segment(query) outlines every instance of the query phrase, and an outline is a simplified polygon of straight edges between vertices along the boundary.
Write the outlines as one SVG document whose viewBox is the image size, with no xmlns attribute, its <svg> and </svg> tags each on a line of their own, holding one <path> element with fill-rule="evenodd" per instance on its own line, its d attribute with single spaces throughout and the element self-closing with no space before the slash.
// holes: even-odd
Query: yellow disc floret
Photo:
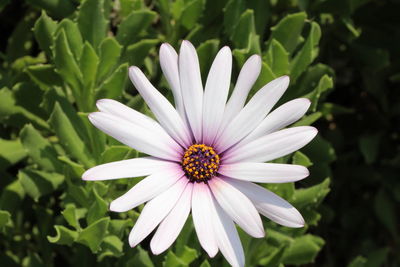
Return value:
<svg viewBox="0 0 400 267">
<path fill-rule="evenodd" d="M 201 182 L 208 183 L 206 182 L 215 176 L 218 170 L 220 162 L 220 158 L 213 148 L 204 144 L 194 144 L 189 147 L 185 152 L 182 159 L 182 168 L 185 173 L 187 178 L 192 182 Z"/>
</svg>

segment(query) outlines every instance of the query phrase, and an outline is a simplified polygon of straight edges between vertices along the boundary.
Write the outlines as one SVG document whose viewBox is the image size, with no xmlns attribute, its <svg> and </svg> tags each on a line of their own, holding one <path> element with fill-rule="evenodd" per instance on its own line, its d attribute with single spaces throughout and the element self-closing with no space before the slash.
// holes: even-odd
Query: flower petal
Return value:
<svg viewBox="0 0 400 267">
<path fill-rule="evenodd" d="M 302 179 L 308 176 L 309 174 L 308 170 L 304 166 L 287 164 L 269 163 L 241 162 L 239 163 L 221 165 L 218 171 L 221 174 L 228 177 L 246 181 L 258 182 L 263 183 L 284 183 L 297 181 Z"/>
<path fill-rule="evenodd" d="M 151 84 L 139 68 L 132 66 L 129 70 L 129 76 L 132 82 L 143 98 L 157 119 L 163 127 L 169 134 L 173 138 L 180 144 L 187 147 L 190 146 L 191 142 L 190 134 L 188 130 L 185 126 L 180 116 L 170 102 Z"/>
<path fill-rule="evenodd" d="M 120 212 L 124 212 L 134 208 L 139 205 L 153 198 L 169 188 L 173 185 L 180 179 L 184 176 L 183 171 L 178 167 L 172 167 L 174 168 L 164 169 L 163 171 L 155 173 L 149 176 L 142 180 L 127 192 L 125 194 L 111 202 L 110 207 L 110 211 Z"/>
<path fill-rule="evenodd" d="M 114 116 L 119 117 L 131 123 L 142 127 L 150 131 L 155 132 L 164 136 L 168 135 L 158 122 L 147 116 L 119 102 L 112 99 L 101 99 L 96 102 L 97 108 L 102 112 L 107 113 Z"/>
<path fill-rule="evenodd" d="M 288 87 L 289 81 L 288 76 L 283 76 L 272 81 L 259 90 L 250 100 L 240 112 L 224 130 L 219 137 L 216 143 L 216 149 L 221 153 L 238 142 L 257 127 L 280 98 Z"/>
<path fill-rule="evenodd" d="M 295 122 L 301 118 L 305 114 L 309 107 L 311 103 L 309 99 L 303 98 L 299 98 L 288 102 L 282 105 L 269 114 L 262 122 L 258 127 L 242 140 L 240 141 L 240 145 L 247 143 L 265 135 L 281 129 Z"/>
<path fill-rule="evenodd" d="M 157 226 L 168 214 L 173 208 L 182 194 L 189 180 L 185 178 L 182 178 L 167 190 L 156 197 L 147 203 L 141 212 L 139 217 L 131 231 L 129 235 L 129 243 L 131 247 L 134 247 L 150 234 Z"/>
<path fill-rule="evenodd" d="M 316 136 L 318 131 L 314 127 L 306 126 L 300 126 L 286 129 L 275 132 L 246 144 L 235 146 L 224 154 L 224 164 L 229 164 L 243 161 L 250 162 L 263 162 L 272 160 L 289 154 L 301 148 L 307 144 Z"/>
<path fill-rule="evenodd" d="M 261 57 L 258 55 L 253 55 L 245 62 L 240 72 L 234 89 L 226 105 L 224 112 L 223 118 L 218 132 L 221 133 L 225 128 L 234 118 L 240 111 L 243 107 L 245 103 L 247 97 L 250 90 L 256 81 L 260 73 L 261 69 Z"/>
<path fill-rule="evenodd" d="M 268 218 L 277 223 L 285 226 L 290 227 L 296 228 L 303 227 L 305 223 L 303 218 L 296 208 L 295 208 L 289 203 L 285 200 L 268 190 L 260 186 L 250 182 L 243 181 L 232 179 L 226 179 L 226 182 L 230 184 L 235 187 L 247 196 L 254 204 L 259 212 Z"/>
<path fill-rule="evenodd" d="M 179 54 L 179 65 L 180 81 L 182 93 L 186 114 L 194 136 L 197 142 L 201 142 L 202 138 L 202 120 L 203 98 L 203 89 L 198 58 L 196 50 L 190 42 L 184 40 L 182 42 Z"/>
<path fill-rule="evenodd" d="M 244 253 L 242 245 L 238 234 L 235 226 L 233 222 L 225 212 L 219 205 L 215 199 L 213 199 L 214 207 L 210 210 L 213 223 L 214 234 L 219 248 L 226 259 L 233 267 L 244 267 L 245 261 Z"/>
<path fill-rule="evenodd" d="M 214 257 L 218 251 L 218 247 L 214 235 L 213 228 L 212 219 L 210 215 L 210 211 L 213 207 L 212 196 L 208 186 L 203 183 L 193 183 L 192 204 L 192 216 L 197 236 L 202 247 L 207 252 L 210 257 Z"/>
<path fill-rule="evenodd" d="M 152 252 L 156 255 L 160 254 L 170 247 L 177 237 L 181 231 L 187 219 L 190 212 L 191 206 L 192 191 L 193 187 L 193 183 L 188 183 L 184 191 L 180 197 L 176 204 L 170 212 L 161 223 L 158 228 L 151 241 L 150 245 Z"/>
<path fill-rule="evenodd" d="M 225 106 L 229 91 L 232 67 L 232 55 L 229 47 L 225 46 L 218 53 L 213 62 L 208 75 L 205 87 L 203 105 L 203 143 L 212 144 L 216 135 L 224 113 Z"/>
<path fill-rule="evenodd" d="M 173 161 L 179 161 L 183 152 L 182 148 L 171 138 L 167 135 L 164 136 L 150 131 L 138 125 L 133 124 L 116 116 L 101 112 L 96 112 L 89 114 L 89 119 L 93 125 L 102 131 L 116 139 L 122 143 L 149 155 Z"/>
<path fill-rule="evenodd" d="M 230 217 L 245 231 L 250 235 L 254 237 L 259 238 L 264 237 L 265 233 L 261 219 L 256 209 L 249 199 L 243 194 L 235 188 L 229 184 L 223 181 L 223 179 L 215 177 L 208 182 L 212 192 L 215 198 L 219 204 Z"/>
<path fill-rule="evenodd" d="M 171 45 L 167 43 L 163 43 L 160 48 L 160 64 L 165 77 L 169 84 L 173 92 L 175 105 L 178 112 L 181 115 L 182 119 L 185 118 L 185 114 L 182 94 L 180 84 L 179 72 L 178 67 L 178 56 L 175 50 Z"/>
<path fill-rule="evenodd" d="M 90 169 L 83 173 L 82 178 L 84 180 L 92 180 L 90 181 L 105 180 L 116 179 L 120 178 L 137 177 L 149 175 L 156 172 L 161 172 L 163 169 L 172 167 L 178 164 L 169 161 L 161 160 L 156 158 L 150 157 L 144 157 L 142 158 L 136 158 L 125 160 L 107 163 L 96 166 Z"/>
</svg>

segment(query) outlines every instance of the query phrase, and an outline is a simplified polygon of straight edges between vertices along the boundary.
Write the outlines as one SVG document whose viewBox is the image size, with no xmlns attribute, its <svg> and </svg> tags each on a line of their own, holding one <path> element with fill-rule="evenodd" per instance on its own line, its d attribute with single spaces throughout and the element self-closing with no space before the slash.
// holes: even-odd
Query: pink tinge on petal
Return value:
<svg viewBox="0 0 400 267">
<path fill-rule="evenodd" d="M 160 254 L 169 248 L 176 239 L 181 231 L 189 215 L 191 208 L 191 202 L 193 186 L 193 183 L 188 183 L 184 191 L 174 207 L 171 211 L 160 224 L 158 228 L 151 241 L 150 245 L 152 252 L 156 255 Z"/>
<path fill-rule="evenodd" d="M 210 209 L 213 209 L 212 196 L 208 186 L 203 183 L 193 183 L 192 202 L 192 216 L 195 229 L 199 241 L 201 245 L 210 257 L 213 257 L 217 254 L 218 250 L 217 244 L 214 236 L 212 218 L 210 215 Z"/>
<path fill-rule="evenodd" d="M 244 230 L 253 237 L 260 238 L 264 237 L 265 234 L 262 222 L 258 212 L 251 201 L 242 193 L 230 184 L 225 182 L 222 178 L 214 177 L 208 182 L 212 192 L 214 196 L 218 203 L 231 218 L 233 220 Z"/>
<path fill-rule="evenodd" d="M 110 207 L 110 211 L 120 212 L 124 212 L 134 208 L 139 205 L 147 201 L 148 201 L 169 188 L 175 184 L 178 180 L 185 176 L 181 168 L 174 166 L 155 173 L 147 177 L 142 180 L 127 192 L 125 194 L 111 202 Z"/>
<path fill-rule="evenodd" d="M 182 178 L 168 189 L 147 203 L 143 209 L 139 217 L 130 233 L 129 238 L 129 243 L 131 247 L 134 247 L 150 234 L 157 226 L 168 214 L 174 207 L 182 194 L 188 182 L 187 178 Z"/>
</svg>

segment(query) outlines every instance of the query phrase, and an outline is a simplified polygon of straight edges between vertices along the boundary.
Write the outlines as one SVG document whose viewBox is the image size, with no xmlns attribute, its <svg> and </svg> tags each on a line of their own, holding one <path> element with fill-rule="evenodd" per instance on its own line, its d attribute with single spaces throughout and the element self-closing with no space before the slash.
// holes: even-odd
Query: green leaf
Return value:
<svg viewBox="0 0 400 267">
<path fill-rule="evenodd" d="M 298 151 L 296 152 L 295 152 L 292 159 L 292 163 L 297 165 L 301 165 L 307 167 L 309 167 L 313 165 L 313 164 L 309 158 L 306 155 L 299 151 Z"/>
<path fill-rule="evenodd" d="M 373 135 L 365 135 L 360 137 L 358 141 L 358 145 L 366 163 L 369 164 L 374 163 L 378 155 L 379 150 L 381 141 L 381 134 L 375 134 Z"/>
<path fill-rule="evenodd" d="M 70 14 L 74 12 L 75 8 L 73 1 L 61 0 L 63 1 L 53 0 L 26 0 L 26 2 L 40 9 L 44 10 L 57 18 L 63 18 L 69 16 Z"/>
<path fill-rule="evenodd" d="M 302 188 L 295 191 L 292 204 L 297 208 L 300 209 L 304 207 L 306 207 L 317 206 L 326 196 L 329 193 L 330 189 L 329 187 L 330 183 L 330 179 L 326 178 L 324 181 L 316 185 L 306 188 Z"/>
<path fill-rule="evenodd" d="M 314 112 L 316 111 L 318 103 L 320 99 L 322 94 L 324 93 L 329 89 L 333 88 L 333 82 L 332 78 L 325 74 L 320 80 L 316 88 L 310 93 L 304 96 L 305 97 L 309 98 L 312 103 L 311 104 L 310 110 Z"/>
<path fill-rule="evenodd" d="M 245 9 L 245 1 L 241 0 L 230 0 L 226 5 L 224 9 L 223 23 L 226 33 L 230 36 L 234 33 L 235 29 L 236 26 L 240 18 L 240 17 Z"/>
<path fill-rule="evenodd" d="M 111 147 L 107 147 L 105 151 L 102 154 L 100 163 L 106 163 L 115 161 L 119 161 L 125 159 L 126 159 L 126 157 L 132 150 L 132 149 L 126 146 L 109 146 Z"/>
<path fill-rule="evenodd" d="M 35 15 L 31 12 L 32 13 L 27 12 L 26 15 L 17 20 L 17 25 L 13 27 L 13 31 L 8 37 L 6 50 L 5 57 L 8 62 L 12 62 L 17 59 L 24 56 L 29 55 L 33 45 L 33 34 L 32 29 L 34 25 L 35 19 Z"/>
<path fill-rule="evenodd" d="M 108 204 L 104 199 L 99 196 L 96 190 L 93 190 L 94 200 L 93 204 L 91 206 L 88 211 L 87 218 L 87 222 L 89 225 L 101 218 L 105 215 L 108 209 Z"/>
<path fill-rule="evenodd" d="M 283 257 L 283 264 L 305 264 L 314 262 L 316 256 L 321 249 L 325 242 L 322 238 L 312 235 L 305 235 L 294 239 L 290 246 L 285 250 Z"/>
<path fill-rule="evenodd" d="M 2 191 L 0 199 L 0 209 L 2 210 L 6 210 L 12 213 L 18 208 L 25 196 L 25 192 L 21 184 L 18 180 L 15 180 L 15 181 L 5 187 Z"/>
<path fill-rule="evenodd" d="M 54 61 L 56 66 L 56 70 L 65 81 L 70 86 L 76 100 L 79 104 L 82 85 L 81 81 L 83 78 L 80 70 L 76 61 L 75 60 L 68 43 L 66 37 L 64 30 L 61 30 L 59 34 L 56 36 L 55 43 L 53 50 L 54 54 Z"/>
<path fill-rule="evenodd" d="M 91 43 L 96 50 L 101 41 L 105 38 L 106 34 L 108 21 L 106 20 L 104 12 L 104 0 L 85 0 L 80 7 L 77 20 L 79 28 L 85 40 Z"/>
<path fill-rule="evenodd" d="M 266 60 L 274 74 L 278 77 L 280 76 L 289 74 L 289 54 L 285 49 L 277 40 L 273 39 L 272 40 L 269 46 L 266 56 Z"/>
<path fill-rule="evenodd" d="M 7 225 L 8 222 L 11 221 L 11 215 L 8 211 L 0 210 L 0 229 L 6 225 Z"/>
<path fill-rule="evenodd" d="M 97 70 L 97 76 L 99 81 L 102 81 L 107 74 L 109 74 L 114 67 L 117 63 L 120 57 L 121 51 L 121 46 L 116 40 L 114 37 L 106 37 L 100 44 L 99 51 L 100 59 Z"/>
<path fill-rule="evenodd" d="M 306 17 L 306 13 L 302 12 L 287 15 L 286 17 L 279 21 L 277 25 L 271 28 L 272 33 L 270 38 L 277 40 L 281 44 L 282 44 L 286 51 L 287 51 L 291 54 L 295 49 L 301 40 L 301 34 L 305 21 Z"/>
<path fill-rule="evenodd" d="M 140 35 L 141 32 L 146 30 L 150 25 L 155 18 L 157 13 L 147 10 L 141 10 L 137 11 L 134 11 L 127 17 L 122 21 L 118 29 L 116 38 L 122 46 L 126 46 L 136 41 Z"/>
<path fill-rule="evenodd" d="M 61 225 L 55 225 L 54 227 L 56 231 L 56 236 L 52 237 L 51 236 L 47 236 L 48 241 L 51 243 L 53 243 L 61 245 L 66 245 L 70 246 L 73 242 L 75 242 L 78 237 L 78 232 L 71 230 Z"/>
<path fill-rule="evenodd" d="M 235 47 L 240 48 L 248 48 L 249 44 L 250 41 L 253 35 L 256 35 L 254 20 L 254 11 L 250 9 L 249 9 L 244 12 L 243 13 L 240 17 L 236 27 L 231 36 L 231 39 Z M 260 50 L 259 48 L 258 51 Z"/>
<path fill-rule="evenodd" d="M 367 260 L 365 257 L 361 256 L 358 256 L 354 258 L 347 266 L 348 267 L 362 267 L 366 266 Z"/>
<path fill-rule="evenodd" d="M 72 52 L 76 61 L 78 61 L 81 56 L 82 49 L 83 43 L 82 37 L 77 24 L 74 22 L 68 19 L 63 19 L 59 24 L 55 33 L 56 37 L 58 35 L 61 30 L 63 30 L 66 36 L 66 39 L 68 43 L 68 45 Z"/>
<path fill-rule="evenodd" d="M 93 253 L 96 253 L 100 248 L 101 243 L 102 243 L 104 238 L 106 235 L 106 233 L 110 219 L 111 218 L 105 217 L 93 223 L 79 233 L 79 237 L 77 238 L 77 242 L 78 242 L 85 245 L 89 247 Z"/>
<path fill-rule="evenodd" d="M 180 267 L 189 266 L 189 264 L 197 258 L 197 251 L 186 246 L 185 246 L 183 251 L 182 254 L 178 255 L 174 254 L 171 250 L 169 251 L 168 252 L 163 263 L 163 266 L 170 267 Z"/>
<path fill-rule="evenodd" d="M 179 20 L 182 25 L 183 26 L 188 30 L 192 29 L 202 14 L 204 8 L 205 2 L 204 0 L 191 0 L 186 3 L 183 9 Z"/>
<path fill-rule="evenodd" d="M 141 247 L 137 247 L 138 253 L 129 261 L 128 262 L 127 266 L 148 267 L 154 267 L 154 265 L 150 257 L 149 256 L 147 251 L 142 249 Z"/>
<path fill-rule="evenodd" d="M 50 117 L 49 122 L 52 127 L 56 133 L 58 138 L 65 148 L 73 157 L 77 159 L 87 167 L 90 167 L 94 165 L 91 155 L 87 152 L 86 145 L 78 135 L 71 122 L 64 112 L 58 102 L 54 105 L 54 109 Z"/>
<path fill-rule="evenodd" d="M 55 72 L 54 67 L 53 65 L 45 64 L 39 64 L 37 65 L 32 65 L 28 67 L 27 67 L 26 71 L 30 77 L 41 89 L 46 90 L 47 90 L 55 86 L 61 86 L 62 84 L 62 80 L 61 80 L 59 75 Z"/>
<path fill-rule="evenodd" d="M 115 257 L 119 257 L 123 255 L 123 244 L 124 244 L 118 237 L 114 235 L 110 235 L 110 236 L 105 237 L 101 246 L 101 253 L 98 257 L 99 262 L 100 261 L 104 259 L 104 257 L 108 256 Z"/>
<path fill-rule="evenodd" d="M 275 74 L 274 74 L 269 66 L 264 62 L 262 62 L 262 66 L 260 74 L 256 82 L 253 86 L 252 90 L 250 91 L 249 96 L 255 95 L 254 94 L 254 93 L 269 82 L 276 78 Z"/>
<path fill-rule="evenodd" d="M 134 65 L 139 67 L 143 65 L 145 59 L 149 53 L 149 51 L 155 47 L 160 41 L 157 39 L 143 39 L 127 47 L 127 48 L 126 52 L 124 56 L 127 60 L 130 65 Z"/>
<path fill-rule="evenodd" d="M 78 219 L 78 217 L 75 205 L 73 204 L 68 204 L 64 210 L 64 211 L 61 212 L 63 216 L 70 226 L 71 226 L 78 230 L 79 228 L 80 230 L 80 225 Z"/>
<path fill-rule="evenodd" d="M 375 196 L 374 201 L 374 210 L 377 218 L 383 225 L 393 236 L 397 236 L 398 232 L 398 227 L 397 210 L 395 202 L 391 198 L 386 190 L 381 189 Z"/>
<path fill-rule="evenodd" d="M 124 90 L 126 81 L 128 76 L 128 64 L 122 64 L 115 70 L 113 74 L 109 76 L 109 78 L 105 80 L 96 93 L 96 97 L 97 99 L 104 98 L 110 98 L 114 99 L 121 98 Z"/>
<path fill-rule="evenodd" d="M 220 41 L 216 39 L 211 39 L 213 40 L 208 40 L 200 44 L 197 48 L 197 52 L 199 60 L 200 65 L 201 75 L 204 80 L 207 78 L 208 72 L 211 66 L 215 56 L 217 54 L 219 46 Z"/>
<path fill-rule="evenodd" d="M 58 154 L 52 145 L 48 140 L 41 136 L 40 132 L 35 129 L 32 125 L 26 125 L 21 131 L 20 135 L 21 141 L 24 147 L 33 161 L 40 166 L 43 170 L 52 171 L 56 171 L 60 172 L 64 169 L 62 165 L 57 158 Z"/>
<path fill-rule="evenodd" d="M 62 184 L 64 180 L 64 176 L 57 173 L 52 173 L 34 170 L 27 169 L 19 170 L 18 177 L 20 182 L 26 193 L 30 196 L 37 202 L 41 196 L 43 196 L 52 193 Z"/>
<path fill-rule="evenodd" d="M 53 35 L 57 27 L 57 23 L 50 18 L 43 9 L 40 17 L 35 23 L 33 30 L 36 39 L 38 43 L 40 48 L 45 52 L 47 56 L 51 57 L 52 55 L 50 47 L 53 45 Z"/>
<path fill-rule="evenodd" d="M 119 236 L 117 237 L 122 238 L 126 229 L 129 227 L 133 226 L 133 223 L 131 219 L 129 218 L 130 219 L 123 220 L 119 219 L 111 220 L 109 226 L 109 232 L 114 235 Z"/>
<path fill-rule="evenodd" d="M 206 260 L 205 260 L 201 263 L 200 267 L 211 267 L 210 263 Z"/>
<path fill-rule="evenodd" d="M 290 66 L 291 79 L 294 81 L 301 75 L 312 62 L 315 58 L 317 54 L 318 50 L 317 46 L 319 42 L 321 35 L 321 30 L 319 26 L 316 22 L 312 22 L 310 32 L 306 41 L 300 51 L 296 54 L 295 58 L 291 61 Z"/>
<path fill-rule="evenodd" d="M 94 86 L 96 79 L 97 70 L 99 62 L 99 59 L 95 51 L 91 45 L 87 42 L 85 42 L 80 60 L 80 67 L 83 77 L 83 83 L 84 87 L 83 88 L 82 95 L 85 100 L 85 105 L 89 111 L 93 105 L 94 107 Z"/>
<path fill-rule="evenodd" d="M 27 154 L 25 150 L 20 141 L 21 140 L 9 140 L 1 139 L 0 137 L 0 170 L 11 165 L 13 165 L 21 160 L 27 156 Z"/>
</svg>

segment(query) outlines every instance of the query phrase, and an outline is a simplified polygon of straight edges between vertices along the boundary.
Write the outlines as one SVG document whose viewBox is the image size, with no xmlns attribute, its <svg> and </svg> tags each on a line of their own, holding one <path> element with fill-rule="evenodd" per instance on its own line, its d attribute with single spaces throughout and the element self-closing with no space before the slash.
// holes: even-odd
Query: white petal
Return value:
<svg viewBox="0 0 400 267">
<path fill-rule="evenodd" d="M 169 134 L 172 137 L 183 146 L 190 146 L 191 142 L 189 130 L 185 126 L 180 116 L 173 106 L 148 80 L 139 68 L 134 66 L 129 68 L 129 76 L 132 82 L 141 95 L 144 99 L 151 110 L 157 119 L 163 127 Z"/>
<path fill-rule="evenodd" d="M 96 112 L 89 114 L 89 119 L 93 125 L 102 131 L 116 139 L 122 143 L 131 147 L 139 151 L 147 154 L 153 156 L 169 160 L 180 161 L 183 150 L 172 138 L 167 135 L 157 135 L 157 132 L 152 132 L 147 129 L 110 114 L 102 112 Z"/>
<path fill-rule="evenodd" d="M 240 72 L 234 89 L 226 105 L 224 112 L 223 119 L 221 125 L 219 129 L 219 133 L 223 131 L 225 128 L 240 111 L 243 107 L 245 103 L 247 97 L 250 90 L 256 81 L 260 73 L 261 69 L 261 57 L 258 55 L 253 55 L 245 62 Z"/>
<path fill-rule="evenodd" d="M 215 199 L 213 199 L 214 207 L 212 210 L 213 227 L 216 240 L 219 248 L 226 259 L 233 267 L 244 267 L 245 261 L 244 253 L 242 245 L 237 231 L 233 222 L 229 217 L 219 205 Z"/>
<path fill-rule="evenodd" d="M 208 186 L 203 183 L 194 183 L 193 191 L 192 196 L 192 216 L 197 236 L 202 247 L 207 252 L 210 257 L 214 257 L 218 251 L 218 247 L 214 235 L 211 213 L 210 209 L 214 209 L 212 200 L 212 196 Z"/>
<path fill-rule="evenodd" d="M 226 179 L 226 183 L 227 182 L 234 186 L 248 197 L 254 204 L 259 212 L 268 218 L 277 223 L 286 226 L 296 228 L 303 227 L 305 223 L 303 218 L 296 208 L 295 208 L 289 203 L 285 200 L 268 190 L 258 185 L 249 182 L 232 179 Z"/>
<path fill-rule="evenodd" d="M 303 98 L 298 98 L 300 99 L 295 99 L 284 104 L 279 107 L 268 115 L 257 128 L 253 131 L 241 141 L 240 140 L 240 145 L 247 143 L 265 135 L 273 132 L 283 128 L 295 122 L 301 118 L 305 114 L 309 107 L 311 103 L 309 99 Z"/>
<path fill-rule="evenodd" d="M 243 161 L 248 162 L 265 162 L 287 155 L 301 148 L 307 144 L 316 136 L 318 131 L 314 127 L 306 126 L 299 126 L 278 131 L 255 140 L 247 144 L 236 146 L 225 153 L 224 158 L 224 164 L 229 164 Z"/>
<path fill-rule="evenodd" d="M 192 195 L 193 183 L 188 183 L 184 191 L 174 207 L 161 223 L 158 228 L 151 241 L 150 245 L 152 252 L 156 255 L 160 254 L 170 247 L 176 239 L 181 231 L 185 223 L 190 212 L 191 206 L 191 199 Z"/>
<path fill-rule="evenodd" d="M 155 132 L 164 136 L 168 135 L 158 122 L 147 116 L 113 99 L 101 99 L 96 102 L 97 108 L 102 112 L 121 118 L 131 123 L 142 127 L 150 131 Z"/>
<path fill-rule="evenodd" d="M 113 162 L 99 165 L 92 168 L 83 173 L 82 178 L 84 180 L 89 180 L 93 181 L 100 180 L 106 180 L 122 178 L 135 177 L 146 176 L 156 172 L 160 172 L 166 168 L 170 168 L 177 165 L 176 163 L 155 158 L 151 157 L 144 157 L 142 158 L 137 158 Z"/>
<path fill-rule="evenodd" d="M 202 117 L 203 95 L 203 89 L 198 58 L 196 51 L 192 44 L 188 41 L 183 40 L 181 46 L 179 56 L 179 65 L 180 81 L 182 93 L 186 114 L 194 136 L 197 142 L 201 142 L 202 138 Z"/>
<path fill-rule="evenodd" d="M 188 179 L 182 177 L 176 184 L 172 186 L 167 190 L 147 203 L 141 212 L 139 217 L 130 233 L 129 238 L 129 243 L 131 247 L 134 247 L 150 234 L 157 226 L 167 215 L 173 208 L 182 194 L 188 182 Z"/>
<path fill-rule="evenodd" d="M 225 45 L 218 53 L 210 69 L 205 86 L 203 106 L 203 142 L 207 144 L 212 144 L 216 135 L 222 119 L 229 91 L 232 66 L 232 56 L 230 48 Z"/>
<path fill-rule="evenodd" d="M 215 198 L 219 204 L 224 210 L 240 227 L 250 235 L 254 237 L 259 238 L 264 237 L 265 233 L 261 219 L 256 209 L 250 200 L 243 194 L 235 188 L 229 184 L 223 181 L 223 179 L 215 177 L 209 181 L 209 185 L 213 194 Z"/>
<path fill-rule="evenodd" d="M 110 211 L 120 212 L 124 212 L 134 208 L 139 205 L 153 198 L 159 194 L 166 190 L 173 185 L 180 179 L 184 176 L 182 169 L 178 167 L 173 167 L 153 174 L 144 179 L 138 183 L 126 193 L 120 197 L 111 202 L 110 207 Z"/>
<path fill-rule="evenodd" d="M 297 181 L 302 179 L 308 176 L 309 174 L 308 170 L 304 166 L 287 164 L 269 163 L 241 162 L 240 163 L 220 165 L 218 172 L 222 175 L 241 180 L 264 183 L 284 183 Z"/>
<path fill-rule="evenodd" d="M 185 114 L 182 95 L 180 84 L 179 72 L 178 65 L 178 56 L 175 50 L 172 46 L 167 43 L 163 43 L 160 48 L 160 64 L 165 77 L 169 84 L 173 92 L 175 105 L 178 112 L 182 118 L 185 118 Z"/>
<path fill-rule="evenodd" d="M 221 153 L 238 142 L 257 127 L 280 98 L 288 87 L 289 81 L 288 76 L 283 76 L 272 81 L 259 90 L 250 100 L 240 112 L 224 130 L 219 137 L 216 143 L 216 149 Z"/>
</svg>

